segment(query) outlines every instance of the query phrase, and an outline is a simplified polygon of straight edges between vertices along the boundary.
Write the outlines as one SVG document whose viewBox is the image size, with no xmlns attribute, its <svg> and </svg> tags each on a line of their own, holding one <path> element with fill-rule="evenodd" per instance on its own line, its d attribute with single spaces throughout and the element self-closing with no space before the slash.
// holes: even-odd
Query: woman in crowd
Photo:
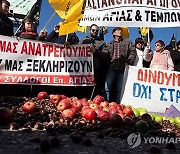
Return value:
<svg viewBox="0 0 180 154">
<path fill-rule="evenodd" d="M 150 43 L 147 43 L 147 47 L 146 45 L 144 52 L 144 57 L 143 57 L 145 61 L 151 61 L 150 66 L 150 68 L 154 69 L 169 70 L 174 70 L 174 66 L 170 53 L 170 51 L 164 49 L 165 45 L 165 43 L 161 40 L 157 40 L 155 44 L 155 51 L 152 52 L 150 49 Z"/>
</svg>

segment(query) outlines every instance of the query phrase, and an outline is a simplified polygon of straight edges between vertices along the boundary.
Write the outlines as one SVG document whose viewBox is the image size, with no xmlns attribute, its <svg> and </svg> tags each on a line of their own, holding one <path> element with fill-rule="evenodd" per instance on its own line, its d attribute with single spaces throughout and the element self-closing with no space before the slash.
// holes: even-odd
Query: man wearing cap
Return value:
<svg viewBox="0 0 180 154">
<path fill-rule="evenodd" d="M 144 54 L 144 60 L 149 61 L 151 61 L 150 66 L 150 68 L 154 69 L 169 70 L 174 70 L 174 66 L 170 53 L 170 51 L 166 50 L 164 50 L 165 44 L 162 40 L 157 40 L 155 43 L 155 50 L 154 52 L 150 51 L 150 43 L 147 43 L 147 46 L 145 47 Z"/>
<path fill-rule="evenodd" d="M 116 102 L 119 103 L 120 103 L 121 90 L 122 86 L 123 79 L 125 67 L 127 65 L 133 65 L 134 61 L 136 57 L 136 51 L 135 47 L 130 40 L 126 39 L 122 37 L 122 31 L 121 27 L 115 27 L 112 32 L 114 39 L 108 43 L 107 47 L 110 54 L 110 60 L 109 67 L 105 83 L 105 97 L 106 101 L 110 101 L 110 91 L 116 89 Z M 113 87 L 113 84 L 115 83 L 116 88 Z"/>
</svg>

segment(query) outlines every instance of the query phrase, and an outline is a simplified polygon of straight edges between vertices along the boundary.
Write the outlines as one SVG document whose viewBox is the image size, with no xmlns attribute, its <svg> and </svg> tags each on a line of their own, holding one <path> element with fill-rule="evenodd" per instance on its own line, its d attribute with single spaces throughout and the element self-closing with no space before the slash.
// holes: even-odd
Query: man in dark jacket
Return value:
<svg viewBox="0 0 180 154">
<path fill-rule="evenodd" d="M 174 71 L 176 71 L 180 72 L 180 41 L 178 41 L 176 45 L 177 49 L 175 51 L 171 50 L 173 51 L 170 51 L 171 57 L 173 61 L 174 65 Z"/>
<path fill-rule="evenodd" d="M 47 42 L 51 42 L 55 43 L 68 45 L 73 44 L 77 44 L 79 43 L 79 39 L 77 35 L 76 34 L 76 33 L 69 34 L 67 35 L 63 35 L 59 36 L 59 34 L 60 22 L 59 25 L 57 25 L 55 26 L 53 31 L 46 37 L 45 41 Z"/>
<path fill-rule="evenodd" d="M 13 31 L 13 22 L 9 19 L 7 15 L 9 11 L 10 3 L 6 0 L 0 0 L 0 35 L 9 36 L 13 36 L 14 32 Z"/>
<path fill-rule="evenodd" d="M 109 43 L 108 43 L 107 47 L 110 54 L 110 59 L 109 68 L 106 79 L 105 84 L 105 97 L 106 101 L 110 101 L 110 93 L 112 89 L 113 91 L 113 86 L 115 83 L 116 89 L 116 102 L 119 103 L 120 103 L 121 90 L 123 81 L 125 66 L 128 65 L 133 65 L 134 61 L 136 57 L 136 51 L 135 47 L 132 43 L 132 42 L 127 39 L 124 39 L 122 36 L 122 29 L 119 27 L 115 27 L 112 32 L 114 39 Z"/>
<path fill-rule="evenodd" d="M 93 57 L 94 73 L 94 77 L 96 86 L 96 90 L 94 94 L 95 95 L 97 94 L 102 95 L 103 93 L 104 85 L 106 74 L 107 67 L 106 66 L 107 62 L 109 58 L 109 55 L 106 44 L 102 39 L 101 37 L 98 37 L 98 33 L 99 29 L 97 25 L 96 24 L 92 24 L 90 27 L 90 35 L 81 40 L 80 40 L 79 44 L 91 44 L 92 46 Z"/>
</svg>

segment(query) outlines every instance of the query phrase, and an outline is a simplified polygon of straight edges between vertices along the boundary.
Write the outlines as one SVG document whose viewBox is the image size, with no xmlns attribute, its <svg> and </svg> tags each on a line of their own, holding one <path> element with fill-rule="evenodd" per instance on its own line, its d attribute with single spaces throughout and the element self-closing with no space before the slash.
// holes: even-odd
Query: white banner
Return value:
<svg viewBox="0 0 180 154">
<path fill-rule="evenodd" d="M 14 11 L 12 12 L 14 13 L 23 15 L 27 15 L 28 11 L 30 11 L 32 7 L 37 1 L 38 0 L 8 0 L 10 3 L 10 10 Z"/>
<path fill-rule="evenodd" d="M 175 106 L 179 111 L 180 109 L 180 73 L 175 71 L 169 71 L 159 70 L 144 68 L 140 68 L 133 66 L 128 66 L 130 67 L 126 67 L 124 79 L 123 91 L 122 95 L 122 99 L 121 103 L 126 104 L 132 105 L 134 107 L 142 107 L 146 108 L 149 112 L 159 112 L 164 113 L 166 109 L 170 107 L 171 105 Z"/>
<path fill-rule="evenodd" d="M 90 50 L 90 45 L 74 45 L 66 47 L 63 45 L 54 44 L 50 43 L 44 43 L 36 41 L 22 39 L 18 40 L 12 37 L 1 36 L 0 39 L 0 83 L 5 84 L 33 84 L 54 85 L 73 86 L 73 85 L 77 86 L 88 85 L 94 85 L 94 75 L 92 58 L 92 54 Z"/>
<path fill-rule="evenodd" d="M 90 25 L 95 23 L 99 26 L 111 26 L 115 27 L 117 26 L 138 27 L 179 27 L 180 25 L 180 0 L 87 0 L 86 6 L 83 18 L 81 20 L 80 25 L 86 26 L 90 26 Z"/>
</svg>

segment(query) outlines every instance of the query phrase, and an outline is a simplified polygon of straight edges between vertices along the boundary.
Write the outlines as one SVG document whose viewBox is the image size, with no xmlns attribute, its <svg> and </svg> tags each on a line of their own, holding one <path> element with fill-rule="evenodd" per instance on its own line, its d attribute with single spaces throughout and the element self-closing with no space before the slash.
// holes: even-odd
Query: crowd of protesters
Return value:
<svg viewBox="0 0 180 154">
<path fill-rule="evenodd" d="M 144 43 L 144 40 L 141 38 L 136 38 L 135 42 L 131 42 L 128 38 L 123 38 L 122 33 L 122 27 L 115 27 L 112 31 L 113 40 L 108 43 L 104 42 L 104 35 L 101 27 L 99 35 L 99 27 L 95 24 L 90 25 L 90 34 L 86 37 L 81 40 L 79 40 L 78 36 L 74 33 L 68 35 L 68 39 L 65 35 L 59 36 L 59 31 L 61 22 L 57 25 L 56 25 L 51 33 L 44 29 L 41 30 L 39 35 L 33 26 L 33 20 L 26 18 L 22 21 L 22 25 L 19 32 L 16 33 L 15 36 L 21 38 L 56 43 L 67 45 L 80 44 L 92 44 L 91 50 L 93 54 L 94 73 L 95 83 L 95 89 L 94 96 L 98 94 L 103 95 L 107 101 L 115 101 L 118 103 L 120 103 L 121 90 L 123 81 L 125 67 L 128 65 L 136 66 L 141 68 L 144 67 L 148 68 L 157 69 L 176 71 L 180 71 L 180 41 L 178 41 L 176 46 L 177 48 L 176 50 L 172 50 L 172 46 L 168 45 L 166 46 L 162 39 L 155 42 L 155 51 L 152 51 L 150 47 L 151 46 L 150 42 Z M 10 3 L 6 0 L 0 0 L 0 35 L 10 36 L 14 36 L 13 27 L 13 22 L 9 19 L 7 15 L 9 10 Z M 86 93 L 90 93 L 93 89 L 86 87 Z"/>
</svg>

